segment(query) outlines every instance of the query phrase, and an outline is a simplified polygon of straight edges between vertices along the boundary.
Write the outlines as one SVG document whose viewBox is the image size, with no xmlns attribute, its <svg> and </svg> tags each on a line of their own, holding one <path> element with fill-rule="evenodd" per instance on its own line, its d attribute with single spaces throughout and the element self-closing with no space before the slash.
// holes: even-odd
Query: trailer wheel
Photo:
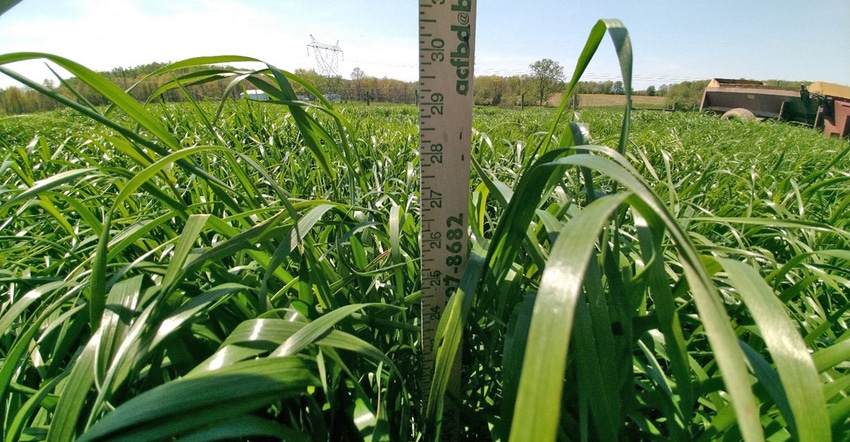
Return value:
<svg viewBox="0 0 850 442">
<path fill-rule="evenodd" d="M 734 108 L 724 113 L 721 118 L 725 119 L 755 120 L 756 119 L 755 115 L 749 110 L 744 108 Z"/>
</svg>

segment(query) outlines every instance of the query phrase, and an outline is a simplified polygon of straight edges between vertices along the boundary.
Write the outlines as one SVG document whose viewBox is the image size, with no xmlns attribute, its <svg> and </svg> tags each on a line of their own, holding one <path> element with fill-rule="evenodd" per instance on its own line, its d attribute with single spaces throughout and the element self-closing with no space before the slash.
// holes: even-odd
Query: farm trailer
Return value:
<svg viewBox="0 0 850 442">
<path fill-rule="evenodd" d="M 809 90 L 812 95 L 818 97 L 820 104 L 814 123 L 814 127 L 823 128 L 824 136 L 828 137 L 834 135 L 842 138 L 850 136 L 850 87 L 831 83 L 821 82 L 816 82 L 809 85 Z"/>
<path fill-rule="evenodd" d="M 799 91 L 771 88 L 758 81 L 714 78 L 705 89 L 700 109 L 701 111 L 719 113 L 725 117 L 756 118 L 773 118 L 785 121 L 792 121 L 823 128 L 825 136 L 836 134 L 840 137 L 847 136 L 850 128 L 850 87 L 824 82 L 814 82 L 808 88 L 802 84 Z"/>
<path fill-rule="evenodd" d="M 771 88 L 758 81 L 714 78 L 704 90 L 700 111 L 719 113 L 727 117 L 760 118 L 777 118 L 788 121 L 795 121 L 812 125 L 817 111 L 817 103 L 812 101 L 805 87 L 801 85 L 801 91 Z"/>
</svg>

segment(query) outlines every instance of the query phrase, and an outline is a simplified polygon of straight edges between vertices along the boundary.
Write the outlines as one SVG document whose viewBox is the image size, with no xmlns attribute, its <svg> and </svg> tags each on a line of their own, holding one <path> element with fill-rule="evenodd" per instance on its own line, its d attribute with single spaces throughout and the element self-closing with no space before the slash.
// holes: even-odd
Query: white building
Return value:
<svg viewBox="0 0 850 442">
<path fill-rule="evenodd" d="M 256 101 L 269 101 L 269 96 L 261 90 L 253 89 L 252 90 L 248 90 L 244 92 L 240 93 L 240 99 L 248 99 Z"/>
</svg>

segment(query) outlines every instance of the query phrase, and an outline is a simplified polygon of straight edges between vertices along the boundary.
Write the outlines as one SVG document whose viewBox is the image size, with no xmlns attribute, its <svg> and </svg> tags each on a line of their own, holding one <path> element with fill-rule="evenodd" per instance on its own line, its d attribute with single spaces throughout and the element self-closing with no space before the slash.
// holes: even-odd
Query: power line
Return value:
<svg viewBox="0 0 850 442">
<path fill-rule="evenodd" d="M 343 53 L 338 41 L 332 45 L 318 42 L 312 34 L 310 34 L 311 42 L 308 46 L 308 56 L 309 54 L 309 49 L 312 48 L 315 56 L 317 68 L 320 74 L 330 79 L 337 76 L 339 60 Z"/>
</svg>

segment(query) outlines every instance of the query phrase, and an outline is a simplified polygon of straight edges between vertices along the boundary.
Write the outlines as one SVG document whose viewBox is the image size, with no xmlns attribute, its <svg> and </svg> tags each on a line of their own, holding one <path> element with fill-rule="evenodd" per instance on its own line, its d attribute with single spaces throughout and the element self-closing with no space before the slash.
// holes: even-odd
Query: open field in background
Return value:
<svg viewBox="0 0 850 442">
<path fill-rule="evenodd" d="M 621 107 L 625 105 L 626 99 L 624 95 L 601 94 L 579 94 L 579 107 L 585 108 L 598 107 Z M 662 110 L 666 108 L 665 97 L 657 96 L 633 95 L 632 100 L 633 107 L 636 109 L 655 109 Z M 560 104 L 563 94 L 558 92 L 547 102 L 552 106 L 556 106 Z"/>
</svg>

